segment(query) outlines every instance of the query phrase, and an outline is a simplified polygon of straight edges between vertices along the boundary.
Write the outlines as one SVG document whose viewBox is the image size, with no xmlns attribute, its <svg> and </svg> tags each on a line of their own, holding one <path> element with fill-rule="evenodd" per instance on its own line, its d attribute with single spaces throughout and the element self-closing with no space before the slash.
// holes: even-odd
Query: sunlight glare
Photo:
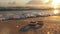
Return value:
<svg viewBox="0 0 60 34">
<path fill-rule="evenodd" d="M 58 10 L 54 10 L 54 14 L 58 14 L 60 12 Z"/>
<path fill-rule="evenodd" d="M 56 4 L 60 3 L 60 0 L 53 0 L 52 4 L 58 5 Z"/>
<path fill-rule="evenodd" d="M 60 0 L 52 0 L 52 4 L 54 8 L 57 8 L 59 3 L 60 3 Z"/>
</svg>

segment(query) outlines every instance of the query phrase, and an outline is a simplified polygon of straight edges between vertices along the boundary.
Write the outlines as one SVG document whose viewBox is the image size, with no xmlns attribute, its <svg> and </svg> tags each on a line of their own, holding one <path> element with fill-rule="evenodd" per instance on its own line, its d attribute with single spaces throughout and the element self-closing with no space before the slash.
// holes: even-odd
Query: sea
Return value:
<svg viewBox="0 0 60 34">
<path fill-rule="evenodd" d="M 53 15 L 60 14 L 60 10 L 45 10 L 41 9 L 43 10 L 27 10 L 17 11 L 19 10 L 15 11 L 0 11 L 0 20 L 4 19 L 13 18 L 25 18 L 27 16 L 32 16 L 43 15 L 41 16 L 48 15 Z"/>
</svg>

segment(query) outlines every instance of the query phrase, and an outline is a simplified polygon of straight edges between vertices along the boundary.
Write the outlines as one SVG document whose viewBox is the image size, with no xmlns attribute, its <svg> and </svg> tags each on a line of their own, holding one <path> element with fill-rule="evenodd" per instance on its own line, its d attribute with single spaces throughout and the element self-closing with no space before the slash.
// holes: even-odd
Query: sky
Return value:
<svg viewBox="0 0 60 34">
<path fill-rule="evenodd" d="M 32 0 L 0 0 L 0 6 L 6 6 L 17 5 L 24 5 L 30 1 Z M 16 4 L 13 4 L 14 3 Z"/>
<path fill-rule="evenodd" d="M 0 6 L 39 6 L 37 7 L 42 6 L 51 6 L 47 4 L 48 3 L 47 0 L 0 0 Z M 49 1 L 50 0 L 48 0 L 48 1 Z M 45 3 L 45 2 L 46 2 L 47 3 Z"/>
<path fill-rule="evenodd" d="M 17 1 L 17 0 L 0 0 L 0 2 L 10 2 Z M 19 0 L 18 1 L 26 3 L 30 1 L 31 0 Z"/>
</svg>

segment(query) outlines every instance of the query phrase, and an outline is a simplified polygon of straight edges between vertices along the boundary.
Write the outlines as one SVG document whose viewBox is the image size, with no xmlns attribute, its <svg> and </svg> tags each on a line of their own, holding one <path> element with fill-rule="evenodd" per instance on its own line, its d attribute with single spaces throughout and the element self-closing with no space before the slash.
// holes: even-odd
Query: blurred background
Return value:
<svg viewBox="0 0 60 34">
<path fill-rule="evenodd" d="M 0 0 L 0 34 L 60 34 L 60 0 Z M 42 28 L 39 28 L 34 30 L 34 29 L 28 30 L 28 31 L 22 32 L 19 30 L 25 26 L 31 23 L 30 22 L 35 22 L 33 23 L 34 26 L 34 23 L 35 23 L 35 25 L 38 26 L 36 25 L 37 23 L 36 22 L 41 21 L 41 22 L 38 23 L 42 23 L 43 22 L 43 24 L 44 24 Z M 27 28 L 32 27 L 32 26 L 28 26 Z M 35 26 L 34 27 L 35 27 Z"/>
<path fill-rule="evenodd" d="M 60 2 L 59 0 L 0 0 L 0 7 L 15 7 L 13 6 L 17 7 L 15 6 L 22 7 L 27 7 L 25 6 L 30 7 L 37 7 L 35 8 L 39 7 L 37 8 L 45 7 L 45 8 L 49 7 L 53 7 L 57 5 L 58 5 L 59 8 L 60 4 L 59 6 Z"/>
</svg>

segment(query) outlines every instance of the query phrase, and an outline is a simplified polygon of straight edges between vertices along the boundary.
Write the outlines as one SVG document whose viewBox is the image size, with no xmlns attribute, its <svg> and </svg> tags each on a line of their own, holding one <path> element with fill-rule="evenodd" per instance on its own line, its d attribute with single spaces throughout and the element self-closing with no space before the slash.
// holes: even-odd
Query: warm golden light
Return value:
<svg viewBox="0 0 60 34">
<path fill-rule="evenodd" d="M 60 3 L 60 0 L 52 0 L 52 4 L 54 8 L 57 8 L 59 3 Z"/>
<path fill-rule="evenodd" d="M 58 14 L 60 12 L 58 10 L 54 10 L 54 14 Z"/>
<path fill-rule="evenodd" d="M 58 5 L 56 4 L 60 3 L 60 0 L 53 0 L 52 4 Z"/>
<path fill-rule="evenodd" d="M 50 32 L 47 32 L 47 34 L 50 34 Z"/>
<path fill-rule="evenodd" d="M 41 0 L 42 3 L 48 3 L 50 1 L 48 0 Z"/>
<path fill-rule="evenodd" d="M 50 1 L 49 0 L 45 0 L 46 3 Z"/>
</svg>

